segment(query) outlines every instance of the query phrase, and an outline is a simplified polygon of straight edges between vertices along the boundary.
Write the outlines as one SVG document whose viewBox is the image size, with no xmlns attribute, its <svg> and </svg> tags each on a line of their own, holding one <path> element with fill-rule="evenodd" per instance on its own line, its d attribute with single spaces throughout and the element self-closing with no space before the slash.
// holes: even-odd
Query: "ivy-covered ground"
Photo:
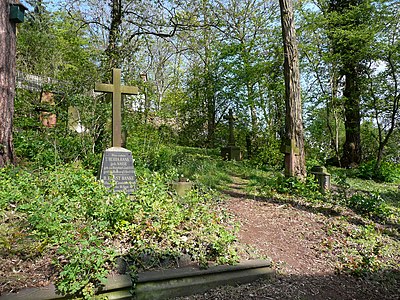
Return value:
<svg viewBox="0 0 400 300">
<path fill-rule="evenodd" d="M 305 182 L 284 178 L 279 170 L 260 168 L 247 162 L 224 162 L 213 152 L 184 148 L 177 152 L 159 151 L 158 155 L 148 160 L 153 166 L 137 163 L 138 190 L 131 196 L 109 193 L 96 179 L 93 173 L 77 163 L 49 168 L 9 167 L 0 171 L 0 292 L 5 293 L 29 286 L 42 286 L 54 281 L 61 293 L 77 294 L 90 298 L 109 272 L 115 272 L 115 262 L 119 257 L 128 262 L 133 279 L 140 269 L 156 268 L 184 254 L 203 266 L 212 261 L 219 263 L 230 263 L 243 259 L 267 256 L 273 259 L 279 275 L 274 282 L 260 282 L 235 289 L 225 288 L 203 295 L 193 296 L 193 299 L 247 299 L 251 297 L 281 299 L 371 299 L 382 294 L 381 299 L 398 299 L 400 255 L 399 211 L 400 199 L 399 182 L 383 183 L 358 178 L 360 174 L 353 171 L 332 169 L 333 192 L 322 195 L 310 176 Z M 171 182 L 181 176 L 189 177 L 195 184 L 194 190 L 182 198 L 171 189 Z"/>
<path fill-rule="evenodd" d="M 178 196 L 171 188 L 171 182 L 180 175 L 174 172 L 164 174 L 143 170 L 138 172 L 137 191 L 132 195 L 110 193 L 103 185 L 98 182 L 93 174 L 78 165 L 64 165 L 52 169 L 40 170 L 31 170 L 18 167 L 11 167 L 0 170 L 0 283 L 0 294 L 7 293 L 26 287 L 47 285 L 50 281 L 55 282 L 58 290 L 63 294 L 73 294 L 90 298 L 102 283 L 109 272 L 114 272 L 117 258 L 126 262 L 130 266 L 128 271 L 134 280 L 137 271 L 158 267 L 166 261 L 173 261 L 183 254 L 201 265 L 206 265 L 211 261 L 218 263 L 231 263 L 237 260 L 234 244 L 235 239 L 234 228 L 224 211 L 217 209 L 220 198 L 218 193 L 199 184 L 190 193 L 183 197 Z"/>
</svg>

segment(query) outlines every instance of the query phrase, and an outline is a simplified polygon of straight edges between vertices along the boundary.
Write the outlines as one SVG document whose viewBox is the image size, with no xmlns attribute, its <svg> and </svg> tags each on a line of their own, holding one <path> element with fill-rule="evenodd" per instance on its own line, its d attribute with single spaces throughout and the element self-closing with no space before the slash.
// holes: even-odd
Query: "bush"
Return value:
<svg viewBox="0 0 400 300">
<path fill-rule="evenodd" d="M 91 143 L 88 136 L 69 131 L 66 133 L 56 128 L 47 128 L 42 131 L 38 129 L 29 129 L 18 132 L 14 135 L 14 144 L 17 157 L 33 164 L 37 168 L 47 168 L 74 162 L 80 160 L 87 166 L 92 169 L 97 168 L 100 160 L 100 155 L 92 154 Z"/>
<path fill-rule="evenodd" d="M 307 198 L 309 200 L 320 200 L 324 199 L 324 198 L 320 191 L 320 187 L 312 175 L 308 176 L 304 182 L 300 180 L 295 177 L 289 177 L 287 178 L 283 176 L 277 176 L 277 177 L 273 186 L 277 192 L 281 193 L 285 193 L 299 196 Z"/>
<path fill-rule="evenodd" d="M 279 141 L 274 139 L 270 139 L 270 141 L 261 146 L 257 149 L 256 150 L 251 159 L 254 164 L 260 167 L 269 166 L 269 167 L 274 166 L 281 166 L 282 164 L 282 159 L 283 155 L 280 151 L 280 143 Z"/>
<path fill-rule="evenodd" d="M 373 179 L 378 181 L 387 182 L 400 182 L 400 165 L 390 162 L 382 162 L 377 170 L 376 167 L 376 163 L 375 159 L 370 161 L 362 164 L 358 169 L 357 176 L 363 179 Z"/>
</svg>

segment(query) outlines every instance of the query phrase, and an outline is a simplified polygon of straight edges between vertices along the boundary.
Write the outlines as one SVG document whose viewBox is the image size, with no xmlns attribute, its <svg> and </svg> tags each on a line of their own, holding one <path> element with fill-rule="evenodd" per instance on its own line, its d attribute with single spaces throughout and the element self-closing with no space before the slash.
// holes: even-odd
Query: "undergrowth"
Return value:
<svg viewBox="0 0 400 300">
<path fill-rule="evenodd" d="M 331 169 L 334 191 L 323 194 L 311 175 L 304 182 L 293 178 L 286 178 L 276 169 L 256 166 L 250 162 L 225 162 L 220 159 L 216 150 L 200 150 L 192 148 L 167 146 L 148 141 L 140 148 L 132 149 L 138 158 L 135 162 L 138 189 L 131 195 L 111 193 L 93 177 L 93 170 L 86 170 L 78 164 L 70 164 L 46 169 L 10 167 L 0 170 L 0 230 L 0 256 L 21 256 L 24 260 L 51 253 L 58 272 L 57 287 L 61 293 L 78 295 L 88 299 L 92 297 L 114 265 L 118 257 L 128 262 L 133 279 L 139 270 L 158 266 L 167 260 L 173 261 L 183 254 L 205 266 L 211 261 L 222 263 L 232 263 L 238 259 L 235 247 L 235 224 L 231 224 L 227 215 L 218 208 L 219 194 L 217 189 L 225 189 L 233 176 L 245 177 L 249 182 L 246 188 L 248 194 L 295 206 L 299 205 L 315 213 L 328 213 L 333 221 L 326 224 L 327 240 L 321 241 L 323 249 L 336 257 L 338 271 L 361 275 L 384 269 L 397 268 L 399 261 L 399 193 L 397 186 L 358 179 L 354 170 Z M 195 183 L 195 188 L 184 197 L 177 196 L 171 189 L 170 183 L 179 177 L 187 177 Z"/>
<path fill-rule="evenodd" d="M 0 169 L 0 215 L 2 226 L 7 230 L 0 233 L 0 249 L 20 249 L 16 252 L 0 251 L 3 257 L 23 254 L 27 257 L 31 257 L 52 254 L 54 266 L 58 269 L 57 289 L 63 294 L 78 295 L 90 299 L 104 281 L 118 256 L 132 262 L 131 272 L 135 273 L 144 263 L 143 258 L 150 255 L 156 261 L 168 257 L 175 258 L 185 253 L 205 267 L 210 260 L 220 263 L 233 263 L 237 259 L 236 251 L 233 245 L 235 238 L 233 224 L 228 225 L 228 219 L 224 212 L 215 209 L 218 198 L 217 194 L 204 188 L 196 188 L 184 197 L 177 196 L 170 188 L 169 182 L 179 174 L 172 172 L 164 174 L 148 171 L 138 175 L 138 190 L 132 195 L 110 193 L 90 172 L 77 165 L 64 165 L 48 170 L 44 169 L 35 171 L 13 167 Z"/>
<path fill-rule="evenodd" d="M 359 276 L 381 273 L 387 270 L 398 270 L 400 263 L 399 252 L 400 254 L 399 229 L 400 211 L 399 207 L 400 201 L 399 192 L 396 185 L 385 183 L 369 182 L 351 177 L 339 169 L 334 169 L 332 174 L 333 188 L 330 192 L 321 193 L 319 187 L 311 175 L 304 182 L 294 178 L 286 178 L 278 172 L 271 172 L 267 174 L 250 177 L 250 192 L 262 197 L 267 201 L 286 203 L 295 207 L 300 206 L 316 213 L 323 213 L 329 217 L 325 225 L 328 238 L 321 242 L 322 250 L 330 254 L 335 259 L 338 272 L 344 272 Z"/>
</svg>

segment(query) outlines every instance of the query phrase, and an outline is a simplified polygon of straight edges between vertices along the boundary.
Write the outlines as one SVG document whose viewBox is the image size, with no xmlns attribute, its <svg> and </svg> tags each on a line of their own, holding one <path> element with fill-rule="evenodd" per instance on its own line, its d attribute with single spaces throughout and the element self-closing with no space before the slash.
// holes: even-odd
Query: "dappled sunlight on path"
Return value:
<svg viewBox="0 0 400 300">
<path fill-rule="evenodd" d="M 225 192 L 229 197 L 226 202 L 226 208 L 233 213 L 236 219 L 240 222 L 241 228 L 239 235 L 241 242 L 249 245 L 257 249 L 258 254 L 266 256 L 272 259 L 277 265 L 280 271 L 285 274 L 301 274 L 305 275 L 316 274 L 322 275 L 335 272 L 332 264 L 327 261 L 320 252 L 320 243 L 325 237 L 323 227 L 326 220 L 325 216 L 298 209 L 286 204 L 264 201 L 260 201 L 256 197 L 247 194 L 243 188 L 246 182 L 239 178 L 232 178 L 240 184 L 235 183 L 230 186 L 231 190 Z"/>
<path fill-rule="evenodd" d="M 282 201 L 257 197 L 248 192 L 247 186 L 248 182 L 244 179 L 233 176 L 233 182 L 224 193 L 227 197 L 224 205 L 241 227 L 238 235 L 239 243 L 249 245 L 254 252 L 249 254 L 248 258 L 266 256 L 273 260 L 277 274 L 275 278 L 233 287 L 223 287 L 201 294 L 180 298 L 194 300 L 217 299 L 221 300 L 268 299 L 306 299 L 321 300 L 332 299 L 349 300 L 384 299 L 391 300 L 400 299 L 400 287 L 396 286 L 396 282 L 386 285 L 371 278 L 356 277 L 344 274 L 337 274 L 335 267 L 335 260 L 324 251 L 323 243 L 329 239 L 325 226 L 342 215 L 337 210 L 321 208 L 317 209 L 289 201 Z M 381 270 L 392 274 L 397 270 Z"/>
</svg>

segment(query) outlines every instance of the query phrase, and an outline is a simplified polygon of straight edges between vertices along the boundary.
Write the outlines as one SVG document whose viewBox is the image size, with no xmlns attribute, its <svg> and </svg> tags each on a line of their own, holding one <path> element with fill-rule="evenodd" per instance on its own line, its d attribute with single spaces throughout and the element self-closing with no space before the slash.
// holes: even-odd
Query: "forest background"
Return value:
<svg viewBox="0 0 400 300">
<path fill-rule="evenodd" d="M 279 5 L 276 1 L 253 1 L 238 2 L 234 1 L 204 1 L 197 3 L 174 1 L 144 3 L 133 1 L 58 2 L 32 1 L 32 11 L 18 31 L 18 72 L 52 79 L 55 86 L 44 86 L 42 91 L 57 90 L 56 105 L 51 108 L 57 114 L 58 126 L 51 130 L 38 130 L 38 113 L 41 104 L 39 94 L 18 90 L 15 112 L 15 142 L 18 156 L 32 158 L 37 155 L 53 163 L 55 154 L 64 161 L 82 158 L 85 162 L 106 148 L 110 133 L 104 125 L 110 117 L 110 105 L 91 94 L 94 82 L 110 80 L 110 67 L 122 67 L 125 84 L 140 86 L 141 96 L 125 98 L 124 125 L 128 143 L 145 128 L 154 128 L 169 141 L 182 145 L 212 148 L 227 144 L 227 121 L 223 118 L 232 107 L 237 119 L 235 126 L 237 142 L 249 157 L 261 164 L 280 165 L 283 158 L 279 150 L 285 128 L 284 121 L 285 111 L 282 44 Z M 381 161 L 390 164 L 398 162 L 399 108 L 398 72 L 399 62 L 398 20 L 399 8 L 395 1 L 321 1 L 296 3 L 295 9 L 300 53 L 302 94 L 307 158 L 325 162 L 329 160 L 347 167 L 367 163 L 373 164 L 374 176 L 378 176 Z M 68 129 L 68 110 L 74 106 L 79 116 L 80 134 Z M 357 153 L 348 153 L 349 142 Z M 73 143 L 64 143 L 62 139 L 72 138 Z M 69 144 L 68 149 L 56 145 Z M 358 136 L 351 141 L 350 134 Z M 55 136 L 62 140 L 55 142 Z"/>
<path fill-rule="evenodd" d="M 256 177 L 256 190 L 271 197 L 277 193 L 299 193 L 308 200 L 331 205 L 343 204 L 368 217 L 363 230 L 368 233 L 360 246 L 343 253 L 342 267 L 356 273 L 375 271 L 380 268 L 398 269 L 398 239 L 388 242 L 386 238 L 398 235 L 398 185 L 400 181 L 399 73 L 400 61 L 400 5 L 399 1 L 327 0 L 294 2 L 299 51 L 306 163 L 309 171 L 312 165 L 334 165 L 333 182 L 339 186 L 336 196 L 322 195 L 309 177 L 303 182 L 279 177 L 284 166 L 281 148 L 285 135 L 285 91 L 281 21 L 278 1 L 253 0 L 237 1 L 114 1 L 26 1 L 29 10 L 24 23 L 18 25 L 17 44 L 17 85 L 13 126 L 13 143 L 17 160 L 15 167 L 8 166 L 0 170 L 1 245 L 0 254 L 4 266 L 16 257 L 23 262 L 50 256 L 55 267 L 57 287 L 61 293 L 78 294 L 91 297 L 117 257 L 126 256 L 133 266 L 146 254 L 154 255 L 155 261 L 185 253 L 204 265 L 212 259 L 224 264 L 237 259 L 233 229 L 227 217 L 216 209 L 221 196 L 213 190 L 233 173 Z M 123 84 L 139 86 L 139 96 L 125 96 L 123 114 L 124 146 L 133 152 L 140 189 L 132 196 L 137 201 L 129 201 L 127 195 L 110 193 L 96 181 L 101 155 L 111 142 L 111 102 L 106 96 L 93 93 L 94 83 L 111 81 L 111 68 L 122 68 Z M 241 147 L 246 162 L 223 165 L 218 149 L 228 143 L 229 127 L 225 117 L 230 108 L 234 110 L 236 144 Z M 171 180 L 184 176 L 197 183 L 196 189 L 183 200 L 168 189 Z M 358 184 L 364 188 L 361 194 L 350 191 L 347 176 L 369 180 Z M 390 229 L 382 230 L 374 222 L 380 222 Z M 37 81 L 36 89 L 29 88 L 33 78 Z M 115 241 L 123 241 L 116 251 Z M 380 182 L 377 189 L 370 179 Z M 385 239 L 375 238 L 385 234 Z"/>
</svg>

